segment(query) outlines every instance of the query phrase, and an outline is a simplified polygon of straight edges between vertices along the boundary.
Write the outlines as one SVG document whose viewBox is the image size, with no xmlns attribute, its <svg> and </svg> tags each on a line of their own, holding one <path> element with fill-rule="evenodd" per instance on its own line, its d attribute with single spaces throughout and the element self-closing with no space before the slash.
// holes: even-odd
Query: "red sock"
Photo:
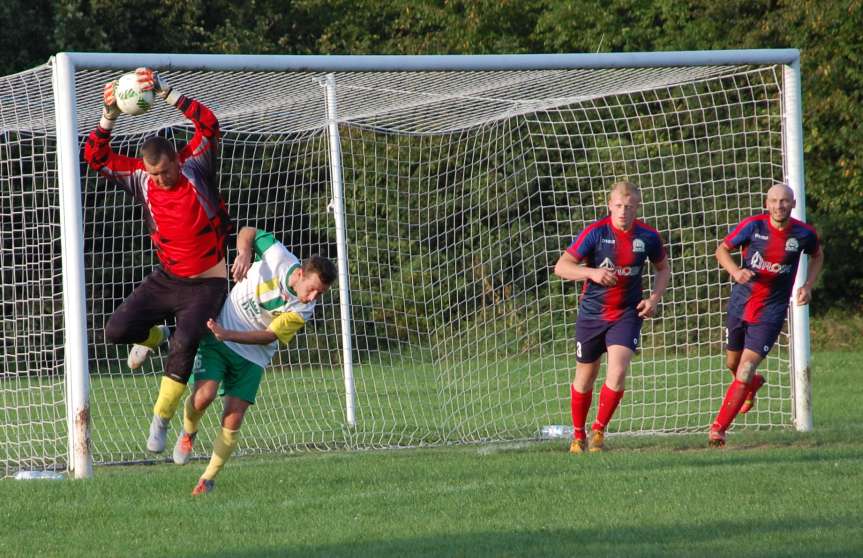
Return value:
<svg viewBox="0 0 863 558">
<path fill-rule="evenodd" d="M 615 411 L 624 394 L 624 390 L 615 391 L 603 384 L 600 395 L 596 420 L 592 425 L 592 429 L 604 431 Z"/>
<path fill-rule="evenodd" d="M 712 426 L 712 430 L 725 431 L 730 425 L 738 413 L 751 386 L 736 379 L 730 384 L 717 417 Z"/>
<path fill-rule="evenodd" d="M 571 408 L 575 439 L 583 440 L 586 439 L 585 428 L 586 417 L 588 413 L 592 400 L 592 390 L 585 393 L 581 393 L 575 390 L 574 386 L 571 385 Z"/>
</svg>

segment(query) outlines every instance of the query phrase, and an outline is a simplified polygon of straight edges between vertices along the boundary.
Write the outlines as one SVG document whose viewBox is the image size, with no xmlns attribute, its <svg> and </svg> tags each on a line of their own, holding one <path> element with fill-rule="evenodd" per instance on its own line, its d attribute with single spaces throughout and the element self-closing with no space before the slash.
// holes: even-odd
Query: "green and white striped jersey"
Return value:
<svg viewBox="0 0 863 558">
<path fill-rule="evenodd" d="M 289 286 L 289 278 L 301 265 L 300 261 L 270 233 L 257 231 L 254 242 L 255 260 L 248 271 L 246 277 L 233 287 L 218 317 L 219 324 L 226 329 L 238 331 L 252 331 L 268 329 L 276 334 L 280 342 L 288 343 L 307 321 L 313 317 L 315 302 L 303 303 Z M 265 345 L 244 344 L 226 341 L 225 345 L 242 357 L 263 367 L 267 366 L 278 348 L 278 341 Z"/>
</svg>

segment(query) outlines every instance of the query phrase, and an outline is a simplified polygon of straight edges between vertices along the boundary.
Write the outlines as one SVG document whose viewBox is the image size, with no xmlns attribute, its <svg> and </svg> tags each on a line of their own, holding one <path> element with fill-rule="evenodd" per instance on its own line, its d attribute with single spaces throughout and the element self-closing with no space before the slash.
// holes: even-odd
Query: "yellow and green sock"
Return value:
<svg viewBox="0 0 863 558">
<path fill-rule="evenodd" d="M 197 432 L 200 422 L 205 410 L 197 411 L 193 405 L 194 393 L 186 399 L 184 406 L 183 427 L 185 433 L 193 434 Z"/>
<path fill-rule="evenodd" d="M 214 480 L 235 449 L 238 443 L 239 434 L 239 430 L 233 430 L 223 427 L 215 441 L 210 462 L 201 478 L 207 480 Z"/>
</svg>

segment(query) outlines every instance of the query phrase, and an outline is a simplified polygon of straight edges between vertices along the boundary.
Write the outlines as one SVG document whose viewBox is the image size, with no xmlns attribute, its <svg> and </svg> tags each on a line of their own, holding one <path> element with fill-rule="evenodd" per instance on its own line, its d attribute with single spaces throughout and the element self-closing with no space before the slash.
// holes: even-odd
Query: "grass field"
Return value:
<svg viewBox="0 0 863 558">
<path fill-rule="evenodd" d="M 542 555 L 681 556 L 863 556 L 863 419 L 859 410 L 863 387 L 857 372 L 863 368 L 863 353 L 819 353 L 814 356 L 814 433 L 780 431 L 732 434 L 727 450 L 704 450 L 704 436 L 616 437 L 608 442 L 614 450 L 602 455 L 568 456 L 563 442 L 504 444 L 437 449 L 310 454 L 287 457 L 242 458 L 230 463 L 210 496 L 194 499 L 188 495 L 204 465 L 199 461 L 183 468 L 167 465 L 98 468 L 94 480 L 83 482 L 0 482 L 0 556 L 414 556 L 435 555 L 538 556 Z"/>
<path fill-rule="evenodd" d="M 441 446 L 461 442 L 533 440 L 543 425 L 570 423 L 569 384 L 574 363 L 566 354 L 546 357 L 478 358 L 445 365 L 409 358 L 355 365 L 357 422 L 354 428 L 346 427 L 343 371 L 339 367 L 283 366 L 268 368 L 254 410 L 247 415 L 239 450 L 243 454 L 293 453 L 319 450 Z M 657 432 L 705 432 L 721 402 L 729 377 L 721 353 L 709 356 L 644 355 L 633 363 L 627 381 L 627 394 L 610 427 L 610 433 Z M 61 376 L 0 379 L 0 411 L 6 419 L 0 431 L 0 478 L 13 475 L 20 469 L 64 468 L 67 455 L 64 388 Z M 140 463 L 154 459 L 143 447 L 163 366 L 157 359 L 133 375 L 118 362 L 113 369 L 96 371 L 91 377 L 92 454 L 96 463 Z M 778 347 L 761 368 L 769 382 L 759 393 L 759 405 L 734 425 L 738 429 L 789 428 L 792 422 L 789 378 L 786 347 Z M 205 416 L 196 445 L 197 457 L 208 458 L 219 415 L 219 402 Z"/>
</svg>

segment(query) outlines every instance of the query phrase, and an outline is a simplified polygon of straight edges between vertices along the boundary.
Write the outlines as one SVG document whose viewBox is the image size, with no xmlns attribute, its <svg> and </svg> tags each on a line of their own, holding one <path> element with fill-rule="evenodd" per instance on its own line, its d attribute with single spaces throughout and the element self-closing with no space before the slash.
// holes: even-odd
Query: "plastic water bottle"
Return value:
<svg viewBox="0 0 863 558">
<path fill-rule="evenodd" d="M 567 438 L 572 436 L 572 427 L 563 425 L 549 425 L 541 427 L 539 437 L 544 440 Z"/>
<path fill-rule="evenodd" d="M 24 470 L 22 470 L 17 472 L 14 478 L 17 480 L 61 480 L 65 478 L 63 474 L 55 471 Z"/>
</svg>

